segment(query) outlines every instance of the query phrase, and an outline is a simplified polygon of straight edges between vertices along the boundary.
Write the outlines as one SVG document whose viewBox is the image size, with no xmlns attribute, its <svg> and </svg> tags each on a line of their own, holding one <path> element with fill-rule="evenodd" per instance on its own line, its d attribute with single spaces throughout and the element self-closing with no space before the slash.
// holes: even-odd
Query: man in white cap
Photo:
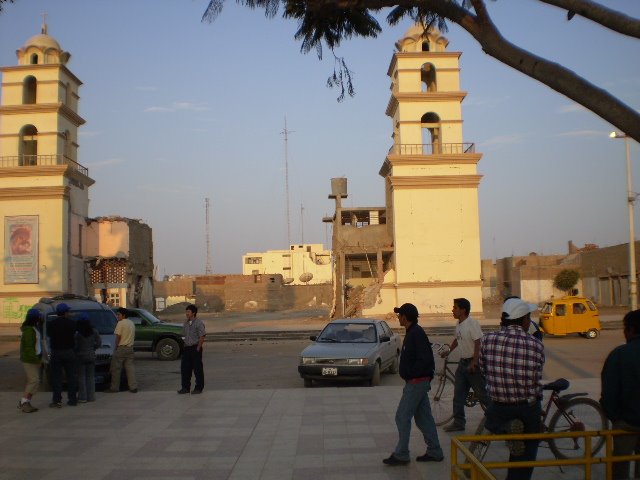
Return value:
<svg viewBox="0 0 640 480">
<path fill-rule="evenodd" d="M 528 334 L 530 323 L 530 313 L 538 309 L 536 305 L 526 303 L 518 298 L 510 298 L 503 304 L 500 330 L 486 334 L 482 340 L 479 361 L 481 371 L 485 378 L 491 403 L 486 412 L 486 428 L 493 433 L 537 433 L 541 431 L 542 370 L 545 360 L 543 344 L 539 340 Z M 510 462 L 536 460 L 538 441 L 509 441 Z M 509 470 L 506 479 L 511 480 L 530 479 L 534 468 L 514 468 Z"/>
</svg>

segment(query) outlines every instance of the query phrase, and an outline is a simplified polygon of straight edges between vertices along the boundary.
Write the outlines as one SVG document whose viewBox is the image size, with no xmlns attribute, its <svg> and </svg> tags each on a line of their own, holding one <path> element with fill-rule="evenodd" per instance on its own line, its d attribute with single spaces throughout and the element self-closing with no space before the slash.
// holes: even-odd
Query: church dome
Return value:
<svg viewBox="0 0 640 480">
<path fill-rule="evenodd" d="M 52 48 L 57 50 L 61 50 L 59 43 L 52 37 L 47 34 L 42 33 L 34 36 L 27 40 L 24 45 L 22 49 L 26 49 L 29 47 L 36 47 L 44 49 Z"/>
</svg>

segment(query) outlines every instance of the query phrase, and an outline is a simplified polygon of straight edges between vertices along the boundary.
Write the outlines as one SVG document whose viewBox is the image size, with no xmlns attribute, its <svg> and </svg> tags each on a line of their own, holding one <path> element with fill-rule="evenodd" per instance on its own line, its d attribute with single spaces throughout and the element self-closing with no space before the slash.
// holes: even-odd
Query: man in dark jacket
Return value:
<svg viewBox="0 0 640 480">
<path fill-rule="evenodd" d="M 78 375 L 76 357 L 74 349 L 75 345 L 76 322 L 69 317 L 70 307 L 65 303 L 61 303 L 56 306 L 56 311 L 57 317 L 47 324 L 47 335 L 49 338 L 51 350 L 51 375 L 53 394 L 52 401 L 49 407 L 56 408 L 62 408 L 62 372 L 64 368 L 68 387 L 68 406 L 77 406 L 77 391 Z"/>
<path fill-rule="evenodd" d="M 614 349 L 605 361 L 601 375 L 602 385 L 602 392 L 601 403 L 607 417 L 612 421 L 613 429 L 621 429 L 636 433 L 632 435 L 614 437 L 613 456 L 620 456 L 636 454 L 640 453 L 640 377 L 640 310 L 635 310 L 626 314 L 623 321 L 626 343 Z M 630 462 L 618 462 L 613 464 L 613 479 L 640 478 L 640 465 L 636 462 L 634 475 L 630 477 Z"/>
<path fill-rule="evenodd" d="M 400 465 L 407 465 L 410 461 L 409 442 L 412 418 L 415 418 L 416 425 L 422 433 L 427 447 L 426 453 L 415 458 L 420 462 L 427 462 L 432 461 L 439 462 L 443 460 L 443 452 L 440 445 L 434 420 L 432 414 L 428 394 L 433 376 L 435 364 L 431 345 L 425 332 L 418 324 L 418 309 L 412 304 L 406 303 L 399 307 L 394 308 L 401 326 L 406 330 L 400 360 L 399 374 L 406 383 L 403 389 L 402 397 L 397 408 L 395 419 L 399 434 L 399 439 L 395 449 L 391 456 L 383 460 L 385 464 L 393 466 Z"/>
</svg>

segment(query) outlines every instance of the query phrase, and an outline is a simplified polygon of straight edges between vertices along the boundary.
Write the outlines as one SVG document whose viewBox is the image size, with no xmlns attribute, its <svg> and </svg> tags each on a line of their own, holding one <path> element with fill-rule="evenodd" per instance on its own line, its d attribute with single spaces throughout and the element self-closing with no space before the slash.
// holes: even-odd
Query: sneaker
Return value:
<svg viewBox="0 0 640 480">
<path fill-rule="evenodd" d="M 21 408 L 22 412 L 27 413 L 32 413 L 38 411 L 38 408 L 34 407 L 28 402 L 22 404 Z"/>
<path fill-rule="evenodd" d="M 443 428 L 443 431 L 448 432 L 466 431 L 465 430 L 465 426 L 459 423 L 453 422 Z"/>
<path fill-rule="evenodd" d="M 507 442 L 507 444 L 510 454 L 517 457 L 523 455 L 525 451 L 525 444 L 523 440 L 512 440 Z M 509 422 L 508 425 L 507 433 L 514 434 L 520 434 L 524 432 L 524 425 L 522 421 L 518 419 L 514 419 Z"/>
<path fill-rule="evenodd" d="M 443 461 L 444 457 L 437 457 L 433 456 L 428 453 L 424 453 L 426 454 L 416 457 L 416 461 L 421 462 L 439 462 Z"/>
<path fill-rule="evenodd" d="M 202 393 L 202 389 L 194 389 L 192 392 L 191 390 L 191 394 L 200 394 Z"/>
<path fill-rule="evenodd" d="M 132 393 L 138 393 L 138 389 L 136 388 L 132 389 L 130 389 L 129 392 Z"/>
<path fill-rule="evenodd" d="M 177 393 L 180 394 L 188 394 L 190 393 L 189 389 L 181 388 L 183 389 L 178 390 Z"/>
<path fill-rule="evenodd" d="M 49 405 L 50 408 L 62 408 L 62 403 L 60 402 L 51 402 Z"/>
<path fill-rule="evenodd" d="M 383 463 L 387 465 L 394 466 L 406 465 L 410 463 L 410 460 L 403 460 L 399 459 L 393 454 L 392 454 L 387 458 L 383 459 Z"/>
<path fill-rule="evenodd" d="M 107 389 L 103 390 L 103 393 L 119 393 L 119 391 L 118 390 L 109 388 L 110 389 Z"/>
</svg>

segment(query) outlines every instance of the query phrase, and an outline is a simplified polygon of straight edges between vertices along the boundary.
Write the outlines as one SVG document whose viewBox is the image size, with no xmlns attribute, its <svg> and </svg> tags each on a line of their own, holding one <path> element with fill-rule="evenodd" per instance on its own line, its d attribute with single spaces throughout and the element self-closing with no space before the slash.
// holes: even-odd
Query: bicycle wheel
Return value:
<svg viewBox="0 0 640 480">
<path fill-rule="evenodd" d="M 446 371 L 435 373 L 433 383 L 436 386 L 430 390 L 430 398 L 432 414 L 436 425 L 440 426 L 445 424 L 453 418 L 453 406 L 454 384 L 454 379 L 446 373 Z"/>
<path fill-rule="evenodd" d="M 482 462 L 487 452 L 491 442 L 485 441 L 474 441 L 470 443 L 469 448 L 470 452 L 481 462 Z M 476 430 L 474 434 L 477 435 L 485 435 L 490 433 L 485 427 L 486 417 L 483 417 Z"/>
<path fill-rule="evenodd" d="M 570 400 L 555 412 L 549 423 L 548 432 L 569 432 L 593 430 L 598 431 L 607 429 L 608 423 L 604 413 L 598 403 L 590 398 L 580 397 Z M 559 438 L 549 439 L 549 446 L 551 450 L 558 459 L 567 459 L 584 457 L 585 451 L 585 441 L 591 441 L 592 456 L 596 454 L 604 445 L 605 437 L 593 437 L 591 438 Z"/>
</svg>

